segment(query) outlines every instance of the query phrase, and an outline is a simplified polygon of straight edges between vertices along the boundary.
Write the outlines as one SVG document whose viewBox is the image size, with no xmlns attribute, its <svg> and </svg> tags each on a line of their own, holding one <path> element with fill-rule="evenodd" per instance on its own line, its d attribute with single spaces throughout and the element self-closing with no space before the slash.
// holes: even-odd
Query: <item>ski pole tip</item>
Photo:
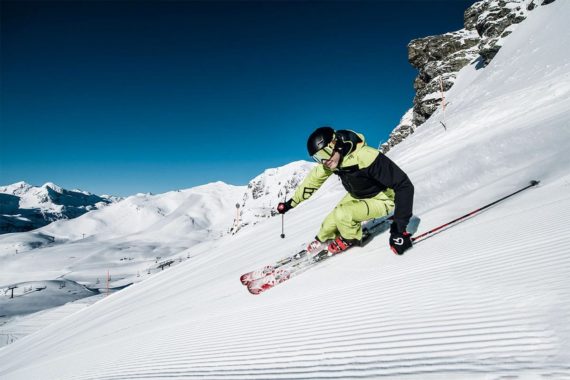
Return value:
<svg viewBox="0 0 570 380">
<path fill-rule="evenodd" d="M 532 185 L 530 186 L 535 186 L 539 184 L 541 182 L 538 180 L 531 180 L 530 184 Z"/>
<path fill-rule="evenodd" d="M 285 238 L 285 234 L 282 234 L 280 235 L 282 239 Z"/>
</svg>

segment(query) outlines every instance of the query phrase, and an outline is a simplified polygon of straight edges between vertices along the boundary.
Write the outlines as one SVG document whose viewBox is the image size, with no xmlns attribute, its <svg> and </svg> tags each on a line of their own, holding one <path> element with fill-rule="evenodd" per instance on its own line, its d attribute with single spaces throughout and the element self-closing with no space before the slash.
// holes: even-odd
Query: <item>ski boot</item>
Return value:
<svg viewBox="0 0 570 380">
<path fill-rule="evenodd" d="M 327 250 L 327 246 L 326 243 L 322 242 L 316 238 L 316 239 L 309 244 L 306 248 L 307 253 L 307 257 L 312 261 L 317 261 L 318 257 L 321 252 L 325 252 Z"/>
<path fill-rule="evenodd" d="M 360 246 L 361 243 L 360 240 L 354 239 L 345 239 L 341 236 L 337 236 L 328 246 L 328 257 L 342 252 L 353 246 Z"/>
</svg>

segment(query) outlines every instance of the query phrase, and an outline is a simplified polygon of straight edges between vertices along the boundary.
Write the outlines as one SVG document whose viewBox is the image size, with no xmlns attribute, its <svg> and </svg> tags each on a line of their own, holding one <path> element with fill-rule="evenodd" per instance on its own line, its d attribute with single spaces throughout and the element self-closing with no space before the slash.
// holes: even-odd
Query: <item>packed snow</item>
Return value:
<svg viewBox="0 0 570 380">
<path fill-rule="evenodd" d="M 226 234 L 232 225 L 235 215 L 230 212 L 243 193 L 244 187 L 233 186 L 218 182 L 189 189 L 157 195 L 143 194 L 134 196 L 72 220 L 60 220 L 40 229 L 28 232 L 0 236 L 0 286 L 19 282 L 45 280 L 47 275 L 53 279 L 64 277 L 68 280 L 75 281 L 93 288 L 106 288 L 107 271 L 111 272 L 110 288 L 122 286 L 141 281 L 145 277 L 162 270 L 159 264 L 174 261 L 168 266 L 189 258 L 185 250 L 204 241 L 215 239 Z"/>
<path fill-rule="evenodd" d="M 409 138 L 390 151 L 390 156 L 408 173 L 416 188 L 415 211 L 422 219 L 420 231 L 437 226 L 527 185 L 531 179 L 542 183 L 420 243 L 402 257 L 391 254 L 384 234 L 363 248 L 354 248 L 260 295 L 252 296 L 239 282 L 240 275 L 291 253 L 314 236 L 323 217 L 345 193 L 338 181 L 332 177 L 313 198 L 285 215 L 286 238 L 281 240 L 281 218 L 269 218 L 247 228 L 193 245 L 181 241 L 179 255 L 191 258 L 109 296 L 0 349 L 0 379 L 141 379 L 194 378 L 217 379 L 317 378 L 496 379 L 570 379 L 570 228 L 570 127 L 570 35 L 567 28 L 570 2 L 560 1 L 535 9 L 507 40 L 493 61 L 482 70 L 475 63 L 463 69 L 447 95 L 446 131 L 437 112 Z M 56 246 L 29 251 L 29 265 L 53 252 L 44 269 L 25 270 L 23 266 L 4 269 L 9 263 L 7 250 L 0 254 L 2 276 L 21 270 L 28 281 L 41 270 L 51 274 L 81 261 L 118 259 L 121 244 L 174 248 L 168 226 L 178 226 L 192 236 L 192 225 L 185 216 L 194 203 L 184 201 L 189 196 L 209 197 L 221 184 L 207 185 L 202 193 L 150 204 L 179 215 L 163 218 L 159 209 L 134 217 L 146 199 L 125 200 L 123 220 L 81 218 L 43 229 L 42 233 L 55 237 Z M 228 201 L 229 213 L 217 219 L 196 210 L 194 225 L 209 225 L 213 233 L 229 228 L 242 193 L 236 191 L 236 198 Z M 86 271 L 77 275 L 77 281 L 93 276 Z M 112 240 L 100 239 L 101 231 L 114 236 Z M 69 255 L 86 256 L 68 261 Z M 97 212 L 108 212 L 121 203 Z"/>
</svg>

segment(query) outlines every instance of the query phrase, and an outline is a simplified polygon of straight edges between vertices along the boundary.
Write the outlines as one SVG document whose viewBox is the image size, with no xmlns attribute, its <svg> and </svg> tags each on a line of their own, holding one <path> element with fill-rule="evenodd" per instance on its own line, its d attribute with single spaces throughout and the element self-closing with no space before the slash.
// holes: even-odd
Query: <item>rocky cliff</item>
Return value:
<svg viewBox="0 0 570 380">
<path fill-rule="evenodd" d="M 419 71 L 414 83 L 415 95 L 412 108 L 403 116 L 399 124 L 393 131 L 387 141 L 381 146 L 381 150 L 385 153 L 404 139 L 423 123 L 441 106 L 443 96 L 454 84 L 457 74 L 462 68 L 471 63 L 476 64 L 478 68 L 483 68 L 490 62 L 500 49 L 504 40 L 516 29 L 516 25 L 525 20 L 529 12 L 537 7 L 551 3 L 556 0 L 483 0 L 475 3 L 464 12 L 464 28 L 458 31 L 412 40 L 408 45 L 408 59 L 411 65 Z"/>
</svg>

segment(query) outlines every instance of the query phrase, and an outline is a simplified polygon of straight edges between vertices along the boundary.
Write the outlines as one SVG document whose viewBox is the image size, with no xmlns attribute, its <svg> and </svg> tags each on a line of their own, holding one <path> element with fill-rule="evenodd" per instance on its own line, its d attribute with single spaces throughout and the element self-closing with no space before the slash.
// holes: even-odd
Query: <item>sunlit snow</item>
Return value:
<svg viewBox="0 0 570 380">
<path fill-rule="evenodd" d="M 408 173 L 416 188 L 415 212 L 422 217 L 420 231 L 439 225 L 527 185 L 531 179 L 541 180 L 541 185 L 515 196 L 456 226 L 422 242 L 400 258 L 389 251 L 386 235 L 379 236 L 364 248 L 354 248 L 258 296 L 251 295 L 239 282 L 239 276 L 292 252 L 313 237 L 321 221 L 345 191 L 333 177 L 314 198 L 291 211 L 285 217 L 286 238 L 281 240 L 281 218 L 267 218 L 232 235 L 225 233 L 232 224 L 237 204 L 244 192 L 220 183 L 156 197 L 134 197 L 97 212 L 98 218 L 83 218 L 43 228 L 40 233 L 56 238 L 53 247 L 39 233 L 23 235 L 27 260 L 7 260 L 17 239 L 0 240 L 0 276 L 13 276 L 9 282 L 33 281 L 74 271 L 76 282 L 97 280 L 87 264 L 99 269 L 122 258 L 135 257 L 132 268 L 125 266 L 112 277 L 120 278 L 137 266 L 148 278 L 102 299 L 0 349 L 0 379 L 161 379 L 172 378 L 239 379 L 297 378 L 516 379 L 570 379 L 570 228 L 570 64 L 569 1 L 559 1 L 535 9 L 507 40 L 487 68 L 477 70 L 475 64 L 462 69 L 453 88 L 447 93 L 446 130 L 441 126 L 439 112 L 388 154 Z M 147 275 L 143 271 L 159 256 L 175 254 L 184 259 L 176 266 Z M 217 215 L 192 207 L 216 202 Z M 49 246 L 31 250 L 34 240 Z M 182 233 L 188 236 L 184 241 L 172 241 Z M 118 205 L 121 211 L 106 217 Z M 45 268 L 33 266 L 39 260 Z"/>
</svg>

